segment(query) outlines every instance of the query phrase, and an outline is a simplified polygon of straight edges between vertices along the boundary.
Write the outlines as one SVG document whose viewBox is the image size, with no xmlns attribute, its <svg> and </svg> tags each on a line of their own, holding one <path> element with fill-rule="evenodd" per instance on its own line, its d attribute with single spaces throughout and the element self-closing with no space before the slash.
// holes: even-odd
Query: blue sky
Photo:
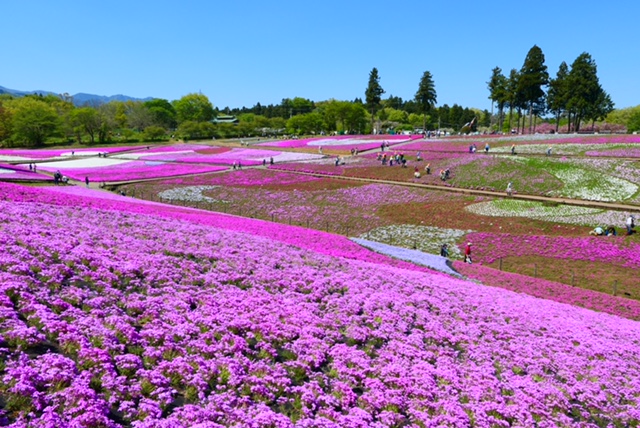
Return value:
<svg viewBox="0 0 640 428">
<path fill-rule="evenodd" d="M 617 108 L 640 105 L 640 51 L 637 32 L 640 3 L 634 0 L 614 2 L 588 1 L 430 1 L 426 0 L 366 1 L 353 0 L 293 1 L 210 1 L 118 0 L 104 1 L 37 0 L 13 1 L 3 0 L 0 30 L 3 64 L 0 70 L 0 85 L 13 89 L 108 95 L 123 94 L 135 97 L 155 97 L 173 100 L 192 92 L 203 92 L 218 108 L 278 104 L 284 98 L 302 97 L 317 101 L 329 99 L 350 100 L 364 97 L 370 71 L 376 66 L 385 95 L 413 99 L 424 70 L 432 72 L 438 103 L 491 110 L 487 87 L 493 67 L 499 66 L 507 76 L 512 68 L 520 69 L 531 46 L 541 47 L 550 76 L 554 77 L 562 60 L 570 65 L 581 53 L 588 52 L 596 62 L 601 85 L 609 93 Z"/>
</svg>

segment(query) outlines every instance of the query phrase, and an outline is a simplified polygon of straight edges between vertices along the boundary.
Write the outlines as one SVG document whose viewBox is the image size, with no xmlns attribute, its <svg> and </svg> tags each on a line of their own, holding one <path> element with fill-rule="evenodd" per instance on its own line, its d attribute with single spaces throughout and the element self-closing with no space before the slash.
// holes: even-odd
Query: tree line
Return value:
<svg viewBox="0 0 640 428">
<path fill-rule="evenodd" d="M 579 132 L 583 123 L 590 121 L 592 125 L 597 121 L 605 119 L 614 109 L 614 104 L 609 95 L 601 86 L 597 74 L 597 65 L 589 53 L 581 53 L 569 67 L 564 60 L 560 65 L 555 78 L 549 77 L 543 51 L 535 44 L 529 51 L 520 70 L 511 69 L 508 77 L 503 74 L 500 67 L 494 67 L 488 86 L 492 103 L 498 107 L 497 129 L 503 130 L 505 121 L 505 109 L 508 109 L 506 129 L 511 129 L 513 119 L 518 132 L 535 132 L 535 119 L 551 114 L 554 119 L 557 133 L 561 122 L 566 123 L 568 132 Z"/>
</svg>

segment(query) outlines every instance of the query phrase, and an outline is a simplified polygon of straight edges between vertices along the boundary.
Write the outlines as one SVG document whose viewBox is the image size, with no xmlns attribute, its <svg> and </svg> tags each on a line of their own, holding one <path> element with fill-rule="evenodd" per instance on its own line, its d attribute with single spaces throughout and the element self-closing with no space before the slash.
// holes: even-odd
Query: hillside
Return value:
<svg viewBox="0 0 640 428">
<path fill-rule="evenodd" d="M 113 101 L 147 101 L 153 99 L 152 97 L 142 98 L 135 98 L 120 94 L 116 95 L 108 96 L 83 93 L 78 93 L 72 96 L 72 101 L 76 106 L 91 105 L 98 105 L 107 103 Z M 24 91 L 11 89 L 0 86 L 0 94 L 10 94 L 17 97 L 21 97 L 27 95 L 32 94 L 53 95 L 58 96 L 59 94 L 54 92 L 43 90 Z"/>
<path fill-rule="evenodd" d="M 359 249 L 344 237 L 297 227 L 112 196 L 88 189 L 81 195 L 0 183 L 0 240 L 4 249 L 0 264 L 0 353 L 4 362 L 0 367 L 0 423 L 26 427 L 28 423 L 100 427 L 137 426 L 253 426 L 257 427 L 518 426 L 634 426 L 640 418 L 640 324 L 630 320 L 457 279 Z"/>
</svg>

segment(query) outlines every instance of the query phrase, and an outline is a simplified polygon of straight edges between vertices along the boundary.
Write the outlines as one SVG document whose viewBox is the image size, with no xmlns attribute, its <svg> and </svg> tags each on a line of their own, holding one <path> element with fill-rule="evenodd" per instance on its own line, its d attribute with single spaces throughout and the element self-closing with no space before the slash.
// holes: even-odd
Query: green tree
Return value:
<svg viewBox="0 0 640 428">
<path fill-rule="evenodd" d="M 614 109 L 614 104 L 609 95 L 601 88 L 597 99 L 590 112 L 589 117 L 592 121 L 592 129 L 594 126 L 596 121 L 605 119 Z"/>
<path fill-rule="evenodd" d="M 143 135 L 146 141 L 154 141 L 158 140 L 162 138 L 166 135 L 166 131 L 163 127 L 155 125 L 151 125 L 144 129 L 144 131 Z"/>
<path fill-rule="evenodd" d="M 388 108 L 384 109 L 387 114 L 387 120 L 391 122 L 404 123 L 408 123 L 408 116 L 407 112 L 404 111 L 391 108 Z"/>
<path fill-rule="evenodd" d="M 523 99 L 522 95 L 519 91 L 520 86 L 518 82 L 520 75 L 516 69 L 512 69 L 506 85 L 506 91 L 505 98 L 506 104 L 509 108 L 509 112 L 508 129 L 511 130 L 512 128 L 512 117 L 514 109 L 520 111 L 522 107 Z M 519 127 L 519 119 L 518 121 L 518 129 Z"/>
<path fill-rule="evenodd" d="M 144 103 L 151 115 L 152 119 L 154 125 L 161 126 L 167 129 L 174 129 L 177 125 L 177 115 L 173 105 L 165 99 L 153 99 Z"/>
<path fill-rule="evenodd" d="M 560 119 L 567 109 L 567 105 L 570 94 L 570 88 L 568 85 L 568 80 L 569 72 L 568 65 L 563 61 L 560 65 L 555 78 L 550 80 L 547 95 L 547 103 L 549 111 L 553 114 L 556 120 L 556 134 L 559 130 Z"/>
<path fill-rule="evenodd" d="M 354 133 L 363 134 L 367 123 L 367 112 L 364 107 L 360 104 L 354 104 L 348 103 L 348 107 L 346 109 L 346 114 L 343 122 L 345 126 L 345 131 L 348 133 Z"/>
<path fill-rule="evenodd" d="M 46 102 L 32 97 L 26 97 L 14 101 L 12 105 L 12 137 L 14 141 L 36 146 L 43 145 L 47 138 L 53 135 L 58 129 L 61 123 L 60 119 L 55 108 Z"/>
<path fill-rule="evenodd" d="M 591 119 L 594 113 L 593 111 L 594 107 L 602 98 L 602 91 L 597 74 L 597 66 L 589 53 L 581 53 L 572 64 L 567 81 L 568 85 L 571 89 L 571 94 L 567 103 L 567 107 L 573 119 L 574 130 L 578 133 L 582 121 L 586 119 Z"/>
<path fill-rule="evenodd" d="M 140 132 L 153 124 L 153 116 L 151 112 L 144 103 L 137 101 L 128 101 L 124 104 L 125 108 L 126 120 L 128 127 Z"/>
<path fill-rule="evenodd" d="M 415 101 L 420 106 L 420 110 L 423 115 L 423 130 L 426 130 L 426 120 L 427 114 L 429 114 L 437 101 L 437 96 L 432 76 L 429 71 L 425 71 L 420 81 L 418 90 L 415 95 Z"/>
<path fill-rule="evenodd" d="M 502 74 L 502 70 L 498 67 L 495 67 L 492 71 L 492 75 L 490 80 L 488 83 L 488 88 L 490 92 L 489 99 L 492 99 L 492 107 L 491 116 L 493 116 L 493 105 L 496 104 L 498 111 L 498 124 L 497 129 L 502 130 L 504 115 L 504 109 L 508 99 L 508 92 L 507 88 L 508 84 L 507 78 Z"/>
<path fill-rule="evenodd" d="M 288 131 L 299 135 L 319 133 L 323 129 L 324 123 L 323 117 L 320 113 L 314 112 L 306 114 L 297 115 L 289 119 L 286 126 Z"/>
<path fill-rule="evenodd" d="M 448 122 L 451 128 L 452 128 L 456 131 L 460 131 L 465 123 L 464 109 L 460 105 L 454 104 L 449 111 L 449 115 Z"/>
<path fill-rule="evenodd" d="M 640 131 L 640 106 L 638 106 L 633 108 L 629 109 L 629 113 L 628 117 L 625 121 L 625 125 L 627 126 L 627 132 L 636 132 Z"/>
<path fill-rule="evenodd" d="M 294 115 L 301 114 L 306 114 L 311 112 L 314 108 L 314 103 L 310 100 L 299 97 L 296 97 L 291 101 L 290 106 Z"/>
<path fill-rule="evenodd" d="M 121 125 L 123 120 L 121 103 L 117 102 L 109 102 L 111 103 L 102 104 L 97 107 L 98 116 L 100 125 L 97 132 L 97 138 L 99 143 L 104 143 L 110 140 L 114 129 Z"/>
<path fill-rule="evenodd" d="M 371 123 L 373 129 L 373 120 L 374 120 L 376 111 L 380 108 L 381 98 L 382 94 L 385 92 L 382 88 L 379 82 L 380 78 L 379 77 L 377 68 L 374 67 L 369 75 L 369 81 L 365 93 L 366 106 L 371 115 Z"/>
<path fill-rule="evenodd" d="M 82 137 L 84 133 L 88 134 L 92 145 L 95 141 L 95 137 L 101 126 L 101 121 L 97 110 L 92 107 L 80 107 L 70 112 L 70 122 L 76 136 L 77 142 L 82 143 Z"/>
<path fill-rule="evenodd" d="M 545 57 L 540 48 L 535 44 L 529 51 L 526 57 L 523 65 L 519 73 L 518 86 L 518 92 L 521 96 L 522 106 L 528 108 L 529 116 L 529 133 L 533 131 L 532 126 L 532 122 L 534 106 L 537 105 L 539 110 L 544 110 L 544 107 L 540 108 L 540 105 L 544 105 L 545 90 L 542 88 L 548 84 L 549 77 L 545 63 Z"/>
<path fill-rule="evenodd" d="M 392 108 L 398 110 L 403 110 L 404 108 L 404 103 L 402 98 L 391 95 L 386 99 L 381 101 L 381 105 L 385 108 Z"/>
<path fill-rule="evenodd" d="M 211 121 L 214 117 L 214 111 L 213 106 L 207 97 L 202 94 L 191 93 L 173 102 L 173 105 L 176 112 L 176 117 L 179 124 L 181 124 L 186 121 L 201 122 Z"/>
<path fill-rule="evenodd" d="M 268 127 L 276 131 L 285 129 L 286 125 L 286 123 L 285 119 L 278 117 L 274 117 L 269 119 L 269 123 Z"/>
<path fill-rule="evenodd" d="M 0 100 L 0 141 L 6 140 L 11 136 L 12 132 L 12 117 L 11 113 L 9 109 L 3 106 L 2 102 Z"/>
</svg>

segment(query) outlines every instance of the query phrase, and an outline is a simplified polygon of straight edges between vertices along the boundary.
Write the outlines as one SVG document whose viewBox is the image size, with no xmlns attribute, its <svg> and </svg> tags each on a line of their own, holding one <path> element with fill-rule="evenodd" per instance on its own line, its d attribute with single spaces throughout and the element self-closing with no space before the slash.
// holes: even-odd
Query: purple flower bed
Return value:
<svg viewBox="0 0 640 428">
<path fill-rule="evenodd" d="M 157 182 L 162 185 L 214 185 L 237 186 L 254 186 L 277 185 L 284 186 L 292 184 L 310 182 L 322 180 L 321 178 L 288 173 L 269 168 L 268 170 L 260 169 L 250 169 L 244 170 L 231 174 L 219 174 L 170 179 Z"/>
<path fill-rule="evenodd" d="M 506 272 L 500 271 L 477 264 L 470 265 L 460 261 L 455 261 L 453 265 L 455 269 L 469 278 L 480 281 L 489 285 L 527 294 L 532 296 L 603 312 L 634 320 L 640 321 L 640 302 L 633 300 L 575 287 L 557 282 Z"/>
<path fill-rule="evenodd" d="M 161 161 L 195 163 L 208 163 L 230 165 L 234 163 L 240 163 L 246 166 L 253 166 L 268 162 L 272 157 L 275 163 L 315 159 L 322 157 L 314 154 L 265 150 L 238 148 L 227 149 L 221 148 L 211 148 L 203 149 L 200 153 L 196 151 L 188 151 L 182 152 L 179 150 L 180 146 L 170 146 L 176 150 L 168 150 L 157 154 L 153 151 L 146 153 L 139 157 L 140 160 L 149 161 Z M 123 159 L 130 158 L 130 156 L 124 155 Z M 137 156 L 134 152 L 133 156 Z"/>
<path fill-rule="evenodd" d="M 25 201 L 47 203 L 64 206 L 88 207 L 120 212 L 129 212 L 159 216 L 197 224 L 221 228 L 239 232 L 245 232 L 314 251 L 326 255 L 401 267 L 420 271 L 428 271 L 427 269 L 369 251 L 354 243 L 344 236 L 282 224 L 183 207 L 148 202 L 130 198 L 106 198 L 101 194 L 88 188 L 83 195 L 77 187 L 45 188 L 37 188 L 25 187 L 8 183 L 0 183 L 0 198 L 11 201 Z"/>
<path fill-rule="evenodd" d="M 313 147 L 317 147 L 321 146 L 327 148 L 357 148 L 360 150 L 366 150 L 380 147 L 381 142 L 387 142 L 391 145 L 422 137 L 414 135 L 364 135 L 358 136 L 344 135 L 342 136 L 320 137 L 292 140 L 274 141 L 257 144 L 259 146 L 264 146 L 288 148 Z"/>
<path fill-rule="evenodd" d="M 0 164 L 0 181 L 49 181 L 53 179 L 48 176 L 34 172 L 28 169 L 28 167 L 18 165 Z"/>
<path fill-rule="evenodd" d="M 626 243 L 623 236 L 602 238 L 594 236 L 584 237 L 571 237 L 535 235 L 527 236 L 504 234 L 480 233 L 473 233 L 468 235 L 468 239 L 472 241 L 475 247 L 474 251 L 478 254 L 480 260 L 485 263 L 493 263 L 500 258 L 514 255 L 521 256 L 532 255 L 560 259 L 615 262 L 625 267 L 640 268 L 640 245 L 635 243 Z"/>
<path fill-rule="evenodd" d="M 614 134 L 616 135 L 590 136 L 578 136 L 563 138 L 552 139 L 551 141 L 543 140 L 544 144 L 550 143 L 552 140 L 554 144 L 627 144 L 640 143 L 640 135 L 626 134 Z"/>
<path fill-rule="evenodd" d="M 102 147 L 90 148 L 68 149 L 45 149 L 41 150 L 37 149 L 30 150 L 24 149 L 0 149 L 0 155 L 22 157 L 35 160 L 45 159 L 71 155 L 72 150 L 75 154 L 75 156 L 93 156 L 99 153 L 110 153 L 108 154 L 130 151 L 140 149 L 137 147 L 130 147 L 123 146 L 119 147 Z"/>
<path fill-rule="evenodd" d="M 468 153 L 468 149 L 470 144 L 474 143 L 474 141 L 464 142 L 464 143 L 449 141 L 450 142 L 439 140 L 420 140 L 410 144 L 402 145 L 401 150 L 411 151 L 436 152 L 455 152 L 453 153 L 461 152 Z M 477 155 L 484 151 L 484 143 L 475 142 L 477 147 Z"/>
<path fill-rule="evenodd" d="M 168 177 L 181 175 L 196 174 L 225 170 L 229 168 L 224 166 L 179 164 L 166 163 L 149 161 L 131 161 L 122 164 L 105 167 L 83 168 L 61 168 L 46 165 L 40 166 L 40 169 L 50 171 L 60 170 L 62 174 L 67 176 L 73 179 L 82 181 L 86 177 L 95 182 L 111 182 L 137 180 L 153 178 Z"/>
<path fill-rule="evenodd" d="M 629 148 L 608 150 L 598 151 L 586 151 L 584 155 L 597 157 L 601 156 L 614 157 L 627 157 L 640 158 L 640 147 L 636 148 Z"/>
<path fill-rule="evenodd" d="M 344 165 L 339 166 L 323 164 L 305 163 L 297 163 L 295 164 L 283 164 L 267 167 L 271 170 L 282 171 L 294 171 L 306 173 L 327 175 L 328 176 L 340 176 L 344 174 Z"/>
<path fill-rule="evenodd" d="M 640 418 L 640 323 L 418 270 L 331 257 L 266 238 L 212 227 L 194 210 L 154 210 L 156 206 L 69 196 L 55 198 L 53 192 L 0 183 L 0 239 L 4 250 L 0 259 L 0 393 L 5 403 L 0 415 L 3 424 L 14 426 L 158 427 L 227 426 L 277 427 L 498 426 L 633 426 Z M 300 241 L 316 240 L 321 235 L 300 230 Z M 215 226 L 237 226 L 231 216 L 206 216 L 226 219 Z M 89 206 L 111 208 L 105 212 Z"/>
<path fill-rule="evenodd" d="M 161 161 L 188 163 L 205 163 L 229 165 L 240 162 L 246 166 L 253 166 L 262 164 L 262 159 L 258 160 L 244 158 L 235 156 L 232 152 L 227 152 L 227 153 L 215 155 L 199 154 L 190 153 L 174 154 L 169 153 L 165 154 L 145 156 L 142 158 L 146 161 Z"/>
<path fill-rule="evenodd" d="M 136 148 L 136 152 L 157 153 L 167 153 L 187 151 L 197 152 L 199 150 L 217 149 L 218 147 L 200 144 L 181 143 L 181 144 L 166 145 L 160 146 L 142 146 Z"/>
</svg>

